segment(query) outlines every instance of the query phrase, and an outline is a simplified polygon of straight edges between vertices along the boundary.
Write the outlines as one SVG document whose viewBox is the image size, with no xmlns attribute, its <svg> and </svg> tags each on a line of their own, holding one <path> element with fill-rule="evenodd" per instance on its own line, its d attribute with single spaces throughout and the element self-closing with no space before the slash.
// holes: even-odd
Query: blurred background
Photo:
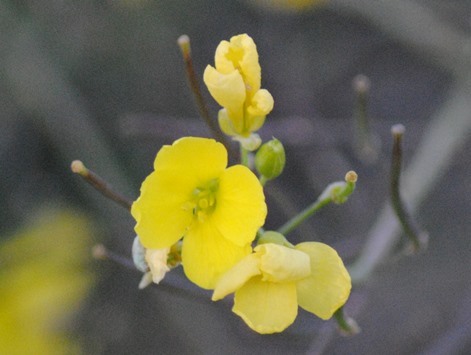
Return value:
<svg viewBox="0 0 471 355">
<path fill-rule="evenodd" d="M 316 1 L 102 0 L 73 2 L 60 0 L 0 1 L 0 197 L 4 206 L 0 211 L 0 353 L 5 354 L 222 354 L 467 354 L 471 348 L 471 285 L 469 277 L 471 258 L 469 211 L 471 205 L 470 160 L 471 102 L 471 5 L 469 1 L 408 0 L 385 1 L 347 0 Z M 162 145 L 186 135 L 210 136 L 199 117 L 186 78 L 177 40 L 182 33 L 190 36 L 195 69 L 200 78 L 206 65 L 214 63 L 214 52 L 219 42 L 239 33 L 248 33 L 257 43 L 262 69 L 262 86 L 272 93 L 276 105 L 260 133 L 265 139 L 275 136 L 286 145 L 287 163 L 283 176 L 266 186 L 269 214 L 266 229 L 275 229 L 315 199 L 328 183 L 339 180 L 352 168 L 359 174 L 357 189 L 345 206 L 328 206 L 288 237 L 295 243 L 304 240 L 318 240 L 335 247 L 351 269 L 356 282 L 345 310 L 359 322 L 362 332 L 353 338 L 339 335 L 334 321 L 323 322 L 301 310 L 295 323 L 280 335 L 256 335 L 231 311 L 232 301 L 210 302 L 210 294 L 188 284 L 180 269 L 171 272 L 160 285 L 138 291 L 140 273 L 109 261 L 92 261 L 89 251 L 95 243 L 102 243 L 113 252 L 130 257 L 134 222 L 127 211 L 107 200 L 70 171 L 70 162 L 78 158 L 131 200 L 137 198 L 141 182 L 151 171 L 155 155 Z M 392 124 L 405 124 L 403 194 L 421 226 L 430 233 L 429 249 L 417 256 L 399 258 L 397 251 L 401 234 L 387 209 Z M 369 113 L 378 144 L 377 160 L 363 160 L 353 151 L 355 103 L 352 81 L 360 73 L 370 78 Z M 212 114 L 216 115 L 218 108 L 204 88 Z"/>
</svg>

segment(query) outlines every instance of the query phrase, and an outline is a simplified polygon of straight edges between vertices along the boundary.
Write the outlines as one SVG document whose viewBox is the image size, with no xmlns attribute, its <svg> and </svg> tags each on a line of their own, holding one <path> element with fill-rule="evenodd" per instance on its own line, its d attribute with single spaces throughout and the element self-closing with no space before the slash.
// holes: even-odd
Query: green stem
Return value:
<svg viewBox="0 0 471 355">
<path fill-rule="evenodd" d="M 346 317 L 343 311 L 343 307 L 341 307 L 334 313 L 334 317 L 337 322 L 339 328 L 342 333 L 346 335 L 354 335 L 359 333 L 360 329 L 355 320 L 349 317 Z"/>
<path fill-rule="evenodd" d="M 288 221 L 278 229 L 278 232 L 285 235 L 293 230 L 324 206 L 332 202 L 339 204 L 346 202 L 348 198 L 354 190 L 358 176 L 354 171 L 349 171 L 345 176 L 345 182 L 336 182 L 329 184 L 318 198 L 318 199 L 297 215 Z"/>
<path fill-rule="evenodd" d="M 306 208 L 297 215 L 288 221 L 276 231 L 284 235 L 285 235 L 294 230 L 295 229 L 308 218 L 310 217 L 319 210 L 323 207 L 331 202 L 331 197 L 323 197 L 323 193 L 320 198 Z"/>
<path fill-rule="evenodd" d="M 241 164 L 245 166 L 250 168 L 249 165 L 249 151 L 242 146 L 242 144 L 240 144 L 240 158 Z"/>
</svg>

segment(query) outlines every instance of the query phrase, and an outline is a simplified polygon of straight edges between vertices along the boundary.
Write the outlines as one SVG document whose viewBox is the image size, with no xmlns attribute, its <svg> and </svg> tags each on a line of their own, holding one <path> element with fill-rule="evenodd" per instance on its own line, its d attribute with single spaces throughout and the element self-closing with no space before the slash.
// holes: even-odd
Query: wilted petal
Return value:
<svg viewBox="0 0 471 355">
<path fill-rule="evenodd" d="M 146 261 L 152 275 L 152 281 L 157 284 L 162 280 L 167 272 L 171 270 L 169 268 L 167 265 L 167 260 L 170 249 L 169 247 L 161 249 L 146 249 L 145 256 Z"/>
</svg>

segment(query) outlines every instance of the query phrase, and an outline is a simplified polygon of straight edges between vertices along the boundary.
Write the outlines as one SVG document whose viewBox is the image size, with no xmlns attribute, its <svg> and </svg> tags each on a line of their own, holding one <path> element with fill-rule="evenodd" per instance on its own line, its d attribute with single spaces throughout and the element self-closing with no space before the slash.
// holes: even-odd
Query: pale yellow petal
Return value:
<svg viewBox="0 0 471 355">
<path fill-rule="evenodd" d="M 264 89 L 259 89 L 253 97 L 250 102 L 250 104 L 247 109 L 249 114 L 255 116 L 265 116 L 273 110 L 274 104 L 274 100 L 272 96 L 268 90 Z"/>
<path fill-rule="evenodd" d="M 151 274 L 153 282 L 157 284 L 164 278 L 166 273 L 170 270 L 167 264 L 168 255 L 170 250 L 171 249 L 167 247 L 162 249 L 146 249 L 145 255 L 145 259 L 150 269 Z"/>
<path fill-rule="evenodd" d="M 242 246 L 238 246 L 232 243 L 223 237 L 214 225 L 207 220 L 203 223 L 195 222 L 187 233 L 183 241 L 182 252 L 182 264 L 186 275 L 192 282 L 201 287 L 207 289 L 214 289 L 216 283 L 221 276 L 246 256 L 251 253 L 251 246 L 248 244 Z"/>
<path fill-rule="evenodd" d="M 240 246 L 242 246 L 253 241 L 258 230 L 264 223 L 267 212 L 263 190 L 261 185 L 257 178 L 247 167 L 241 165 L 237 165 L 226 169 L 220 178 L 217 196 L 217 206 L 210 218 L 212 222 L 218 229 L 224 238 Z"/>
<path fill-rule="evenodd" d="M 155 171 L 146 178 L 142 185 L 140 197 L 132 204 L 131 213 L 137 223 L 134 229 L 140 238 L 142 245 L 147 248 L 158 249 L 171 246 L 182 237 L 191 223 L 193 216 L 192 211 L 188 204 L 195 189 L 218 177 L 224 170 L 227 164 L 227 153 L 223 145 L 211 139 L 186 137 L 176 141 L 172 146 L 164 146 L 158 153 L 154 163 Z"/>
<path fill-rule="evenodd" d="M 250 328 L 259 333 L 266 334 L 281 332 L 294 322 L 297 315 L 298 306 L 296 296 L 296 287 L 295 283 L 274 283 L 261 280 L 261 276 L 254 276 L 238 290 L 235 293 L 233 312 L 240 316 Z"/>
<path fill-rule="evenodd" d="M 280 245 L 271 243 L 258 245 L 254 250 L 260 257 L 260 268 L 262 272 L 263 280 L 274 282 L 291 282 L 300 280 L 310 275 L 311 271 L 310 258 L 306 253 Z"/>
<path fill-rule="evenodd" d="M 311 262 L 311 275 L 303 280 L 297 282 L 298 300 L 299 305 L 304 309 L 312 313 L 325 320 L 331 318 L 334 312 L 344 304 L 348 298 L 351 288 L 351 279 L 341 259 L 335 250 L 327 245 L 322 243 L 312 242 L 307 242 L 296 245 L 296 249 L 306 253 L 310 256 Z"/>
<path fill-rule="evenodd" d="M 226 109 L 222 108 L 218 113 L 218 121 L 220 129 L 226 134 L 230 136 L 234 136 L 238 134 L 237 133 L 234 128 L 232 120 L 229 117 Z"/>
<path fill-rule="evenodd" d="M 245 284 L 248 280 L 254 276 L 261 274 L 260 267 L 260 259 L 258 255 L 253 254 L 249 254 L 233 267 L 224 274 L 222 276 L 217 283 L 213 293 L 212 300 L 215 301 L 223 298 L 227 295 L 234 292 Z"/>
<path fill-rule="evenodd" d="M 242 35 L 235 36 L 231 38 L 230 42 L 233 47 L 241 48 L 243 53 L 242 57 L 239 61 L 240 70 L 244 78 L 245 84 L 250 97 L 254 95 L 260 88 L 261 80 L 261 68 L 259 62 L 259 58 L 256 46 L 252 38 L 246 34 L 240 34 Z"/>
<path fill-rule="evenodd" d="M 237 131 L 239 125 L 243 126 L 243 108 L 246 97 L 245 85 L 241 75 L 237 70 L 227 74 L 221 73 L 214 68 L 208 65 L 205 70 L 203 79 L 211 95 L 218 103 L 220 105 L 226 109 L 230 118 L 234 121 L 234 125 Z"/>
<path fill-rule="evenodd" d="M 228 54 L 229 54 L 231 47 L 231 43 L 223 39 L 217 47 L 215 53 L 215 67 L 217 71 L 223 74 L 228 74 L 236 70 L 235 62 L 233 62 Z"/>
<path fill-rule="evenodd" d="M 222 41 L 216 49 L 215 58 L 215 66 L 218 71 L 225 74 L 228 74 L 235 70 L 239 71 L 243 77 L 248 96 L 251 97 L 260 89 L 261 73 L 257 49 L 253 39 L 246 34 L 240 34 L 242 35 L 233 36 L 230 40 L 230 42 Z"/>
</svg>

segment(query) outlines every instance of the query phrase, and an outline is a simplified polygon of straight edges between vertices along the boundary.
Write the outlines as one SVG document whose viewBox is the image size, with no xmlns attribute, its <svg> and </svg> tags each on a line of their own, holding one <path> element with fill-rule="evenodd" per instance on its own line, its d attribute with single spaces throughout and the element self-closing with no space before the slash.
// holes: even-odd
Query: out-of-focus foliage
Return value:
<svg viewBox="0 0 471 355">
<path fill-rule="evenodd" d="M 78 309 L 93 282 L 93 274 L 85 267 L 90 258 L 91 231 L 87 219 L 68 210 L 58 210 L 40 213 L 32 223 L 20 230 L 0 244 L 0 354 L 69 354 L 80 353 L 79 343 L 66 335 L 68 322 Z"/>
<path fill-rule="evenodd" d="M 321 5 L 327 2 L 326 0 L 257 0 L 253 2 L 261 6 L 271 10 L 293 12 L 298 11 L 302 11 L 310 9 L 316 6 Z"/>
</svg>

